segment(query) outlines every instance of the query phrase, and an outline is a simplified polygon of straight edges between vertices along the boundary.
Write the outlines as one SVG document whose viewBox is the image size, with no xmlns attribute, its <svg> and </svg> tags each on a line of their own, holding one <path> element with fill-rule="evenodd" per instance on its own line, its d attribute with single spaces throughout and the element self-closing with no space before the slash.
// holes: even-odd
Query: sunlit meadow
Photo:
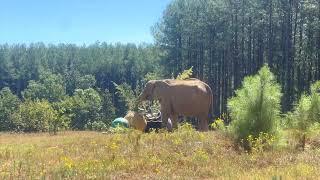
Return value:
<svg viewBox="0 0 320 180">
<path fill-rule="evenodd" d="M 201 133 L 194 130 L 188 125 L 184 125 L 173 133 L 164 132 L 143 134 L 135 130 L 119 133 L 79 132 L 61 132 L 54 136 L 46 133 L 28 134 L 0 134 L 0 179 L 127 179 L 139 179 L 143 178 L 160 179 L 200 179 L 207 178 L 211 179 L 222 178 L 240 179 L 301 178 L 310 178 L 315 179 L 320 177 L 320 158 L 319 139 L 310 140 L 308 148 L 304 151 L 289 147 L 283 148 L 277 148 L 263 152 L 249 153 L 235 147 L 229 137 L 217 131 L 213 131 L 206 133 Z"/>
</svg>

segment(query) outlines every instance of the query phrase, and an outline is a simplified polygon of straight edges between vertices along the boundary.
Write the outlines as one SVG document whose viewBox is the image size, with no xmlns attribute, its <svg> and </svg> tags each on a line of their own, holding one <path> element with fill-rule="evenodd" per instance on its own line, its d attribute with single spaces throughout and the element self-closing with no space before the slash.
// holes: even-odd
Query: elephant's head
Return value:
<svg viewBox="0 0 320 180">
<path fill-rule="evenodd" d="M 139 102 L 147 100 L 160 99 L 165 93 L 168 86 L 168 85 L 165 81 L 159 80 L 152 80 L 147 82 L 145 87 L 143 91 L 139 97 L 138 100 Z"/>
<path fill-rule="evenodd" d="M 156 81 L 154 80 L 149 81 L 147 82 L 143 91 L 140 95 L 138 99 L 139 102 L 148 100 L 152 100 L 154 95 L 153 92 L 154 94 L 155 85 Z"/>
</svg>

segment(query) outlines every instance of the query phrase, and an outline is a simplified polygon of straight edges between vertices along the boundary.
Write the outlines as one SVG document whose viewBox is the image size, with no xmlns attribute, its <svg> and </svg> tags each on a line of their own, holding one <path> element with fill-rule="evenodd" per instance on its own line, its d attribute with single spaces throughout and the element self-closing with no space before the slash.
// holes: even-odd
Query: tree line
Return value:
<svg viewBox="0 0 320 180">
<path fill-rule="evenodd" d="M 161 73 L 161 69 L 158 62 L 161 54 L 158 49 L 151 45 L 145 44 L 138 45 L 132 44 L 110 44 L 98 42 L 88 46 L 78 46 L 70 44 L 48 45 L 44 45 L 43 43 L 10 45 L 0 45 L 0 131 L 8 130 L 27 131 L 46 131 L 51 130 L 55 131 L 60 128 L 83 129 L 95 127 L 106 127 L 115 117 L 125 115 L 129 105 L 120 95 L 116 93 L 116 86 L 113 84 L 123 84 L 125 87 L 133 89 L 140 88 L 147 78 L 156 76 Z"/>
</svg>

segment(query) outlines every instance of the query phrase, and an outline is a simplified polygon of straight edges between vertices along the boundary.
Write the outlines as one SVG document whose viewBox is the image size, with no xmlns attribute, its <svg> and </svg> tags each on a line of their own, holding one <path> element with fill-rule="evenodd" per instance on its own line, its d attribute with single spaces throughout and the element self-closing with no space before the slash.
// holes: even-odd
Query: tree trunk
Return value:
<svg viewBox="0 0 320 180">
<path fill-rule="evenodd" d="M 274 46 L 273 43 L 274 43 L 273 40 L 273 23 L 272 19 L 273 15 L 273 1 L 271 0 L 269 0 L 269 19 L 268 36 L 268 45 L 269 45 L 268 49 L 269 53 L 268 54 L 268 62 L 270 67 L 273 68 L 274 68 L 273 55 Z"/>
</svg>

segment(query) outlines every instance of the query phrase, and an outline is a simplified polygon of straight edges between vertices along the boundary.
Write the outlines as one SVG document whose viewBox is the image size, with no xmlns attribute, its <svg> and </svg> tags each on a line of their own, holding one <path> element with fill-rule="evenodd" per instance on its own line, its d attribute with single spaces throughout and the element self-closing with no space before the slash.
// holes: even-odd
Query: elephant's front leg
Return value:
<svg viewBox="0 0 320 180">
<path fill-rule="evenodd" d="M 178 115 L 171 115 L 170 120 L 171 118 L 173 128 L 176 129 L 178 128 Z"/>
<path fill-rule="evenodd" d="M 161 104 L 161 113 L 162 127 L 166 127 L 168 131 L 172 131 L 172 122 L 169 118 L 171 114 L 170 107 L 168 103 L 164 103 L 167 101 L 163 101 Z"/>
<path fill-rule="evenodd" d="M 162 127 L 166 127 L 168 131 L 172 131 L 172 123 L 170 118 L 169 120 L 169 114 L 165 112 L 163 112 L 161 117 L 162 123 Z"/>
</svg>

